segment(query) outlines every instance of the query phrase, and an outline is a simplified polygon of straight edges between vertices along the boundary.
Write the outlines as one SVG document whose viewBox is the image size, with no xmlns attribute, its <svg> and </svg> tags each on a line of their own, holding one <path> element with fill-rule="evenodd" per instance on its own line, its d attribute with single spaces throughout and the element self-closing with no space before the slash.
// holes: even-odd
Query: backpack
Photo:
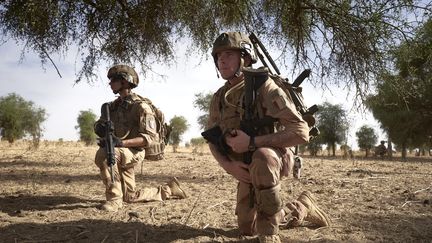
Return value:
<svg viewBox="0 0 432 243">
<path fill-rule="evenodd" d="M 295 106 L 297 111 L 301 114 L 303 119 L 307 122 L 310 130 L 309 133 L 310 137 L 316 137 L 319 133 L 318 129 L 315 126 L 316 121 L 314 115 L 314 114 L 318 109 L 316 105 L 310 107 L 306 107 L 302 93 L 302 87 L 296 85 L 295 86 L 288 82 L 288 80 L 278 75 L 269 75 L 278 86 L 286 93 L 288 97 L 290 97 L 293 102 Z"/>
<path fill-rule="evenodd" d="M 145 148 L 145 159 L 152 160 L 162 160 L 164 157 L 164 150 L 168 142 L 171 131 L 171 127 L 165 122 L 165 118 L 163 112 L 159 109 L 152 103 L 150 99 L 140 96 L 139 96 L 142 102 L 144 102 L 149 105 L 153 112 L 155 117 L 156 123 L 156 130 L 158 134 L 158 140 L 154 141 Z"/>
</svg>

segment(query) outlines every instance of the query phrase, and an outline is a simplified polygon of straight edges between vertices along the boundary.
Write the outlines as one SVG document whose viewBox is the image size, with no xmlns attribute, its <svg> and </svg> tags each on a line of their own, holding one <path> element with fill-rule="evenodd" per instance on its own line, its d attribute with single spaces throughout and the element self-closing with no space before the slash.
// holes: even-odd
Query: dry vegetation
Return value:
<svg viewBox="0 0 432 243">
<path fill-rule="evenodd" d="M 32 150 L 24 143 L 10 146 L 2 141 L 0 145 L 0 242 L 235 242 L 239 241 L 234 213 L 236 182 L 219 168 L 208 152 L 192 153 L 184 150 L 174 153 L 169 149 L 165 160 L 156 162 L 146 161 L 136 168 L 138 186 L 163 184 L 173 176 L 177 176 L 189 195 L 188 199 L 126 205 L 122 210 L 116 213 L 102 212 L 95 208 L 104 200 L 104 190 L 93 161 L 96 147 L 89 147 L 73 142 L 44 142 L 38 150 Z M 431 157 L 411 158 L 406 162 L 394 161 L 347 159 L 322 157 L 314 158 L 306 157 L 301 180 L 286 179 L 282 182 L 284 201 L 290 201 L 306 189 L 312 191 L 318 199 L 322 208 L 327 210 L 333 221 L 333 226 L 323 228 L 301 227 L 281 230 L 282 242 L 432 242 L 432 161 Z M 254 240 L 244 240 L 241 242 L 254 242 Z"/>
</svg>

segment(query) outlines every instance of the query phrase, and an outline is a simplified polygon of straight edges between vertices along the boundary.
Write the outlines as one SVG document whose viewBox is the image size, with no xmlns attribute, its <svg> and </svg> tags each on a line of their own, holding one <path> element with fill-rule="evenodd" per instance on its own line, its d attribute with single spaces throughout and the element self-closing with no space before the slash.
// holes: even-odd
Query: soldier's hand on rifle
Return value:
<svg viewBox="0 0 432 243">
<path fill-rule="evenodd" d="M 115 136 L 112 137 L 114 147 L 123 147 L 123 141 L 119 138 Z M 97 143 L 101 148 L 102 146 L 102 148 L 106 146 L 106 139 L 104 138 L 100 138 Z"/>
<path fill-rule="evenodd" d="M 106 129 L 105 124 L 101 122 L 96 122 L 98 123 L 95 123 L 94 127 L 94 131 L 98 136 L 99 137 L 101 138 L 105 136 Z"/>
<path fill-rule="evenodd" d="M 250 140 L 250 136 L 246 134 L 246 133 L 239 129 L 233 129 L 231 132 L 225 135 L 226 142 L 231 148 L 234 152 L 239 153 L 243 153 L 248 151 L 248 148 Z"/>
</svg>

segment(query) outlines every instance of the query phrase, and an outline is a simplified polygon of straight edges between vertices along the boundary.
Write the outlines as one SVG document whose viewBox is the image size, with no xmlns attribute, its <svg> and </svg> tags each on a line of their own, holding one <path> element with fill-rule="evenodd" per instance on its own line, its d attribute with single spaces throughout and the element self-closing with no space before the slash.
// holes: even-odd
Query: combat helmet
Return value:
<svg viewBox="0 0 432 243">
<path fill-rule="evenodd" d="M 256 57 L 252 43 L 249 37 L 245 33 L 237 32 L 226 32 L 219 35 L 213 44 L 212 53 L 213 58 L 217 67 L 217 53 L 226 50 L 240 50 L 243 55 L 249 55 L 251 58 L 252 64 L 257 62 L 257 57 Z"/>
<path fill-rule="evenodd" d="M 108 70 L 108 74 L 107 75 L 108 79 L 112 79 L 119 78 L 125 79 L 129 83 L 131 88 L 133 88 L 137 87 L 139 83 L 139 79 L 138 75 L 135 70 L 131 67 L 127 65 L 121 64 L 117 65 L 115 65 Z"/>
</svg>

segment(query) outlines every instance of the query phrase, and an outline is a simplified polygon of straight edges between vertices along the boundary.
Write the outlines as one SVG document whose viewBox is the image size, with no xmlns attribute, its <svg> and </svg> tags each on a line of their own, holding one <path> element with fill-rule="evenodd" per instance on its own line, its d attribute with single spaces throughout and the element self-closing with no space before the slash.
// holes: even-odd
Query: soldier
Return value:
<svg viewBox="0 0 432 243">
<path fill-rule="evenodd" d="M 385 145 L 385 141 L 381 140 L 383 141 L 380 141 L 380 145 L 377 146 L 375 150 L 375 154 L 376 156 L 380 156 L 381 158 L 385 158 L 384 157 L 387 151 L 387 149 Z"/>
<path fill-rule="evenodd" d="M 108 211 L 116 211 L 121 208 L 124 202 L 131 203 L 135 202 L 162 201 L 171 198 L 185 198 L 186 194 L 182 189 L 177 179 L 173 178 L 167 184 L 152 188 L 150 187 L 139 190 L 136 189 L 135 181 L 134 166 L 145 159 L 145 150 L 151 143 L 157 139 L 155 115 L 149 104 L 146 103 L 142 97 L 132 92 L 133 88 L 137 87 L 139 80 L 137 73 L 132 67 L 125 65 L 115 65 L 109 69 L 107 76 L 110 81 L 109 83 L 113 93 L 119 95 L 117 99 L 110 103 L 110 116 L 114 126 L 114 134 L 113 143 L 115 146 L 115 164 L 112 168 L 114 172 L 114 183 L 112 181 L 106 159 L 105 144 L 104 138 L 99 140 L 99 148 L 95 157 L 95 163 L 99 167 L 102 180 L 106 188 L 106 201 L 102 204 L 101 209 Z M 94 125 L 96 134 L 101 138 L 105 135 L 104 121 L 106 118 L 102 116 Z"/>
<path fill-rule="evenodd" d="M 228 32 L 220 35 L 213 44 L 212 54 L 216 66 L 222 78 L 227 81 L 214 95 L 211 102 L 209 120 L 207 128 L 220 126 L 227 144 L 230 148 L 227 155 L 222 154 L 214 144 L 209 144 L 211 152 L 222 168 L 238 180 L 236 212 L 240 235 L 258 235 L 259 242 L 280 242 L 278 230 L 286 214 L 280 196 L 280 178 L 292 172 L 294 156 L 289 147 L 307 142 L 309 138 L 309 127 L 296 110 L 290 97 L 269 78 L 258 90 L 256 96 L 258 113 L 276 118 L 286 129 L 273 133 L 262 132 L 257 136 L 251 137 L 239 129 L 241 116 L 243 111 L 242 102 L 244 91 L 244 76 L 242 72 L 242 67 L 249 67 L 257 61 L 250 39 L 247 35 L 237 32 Z M 312 222 L 319 226 L 326 226 L 330 224 L 330 219 L 317 205 L 315 200 L 310 192 L 306 191 L 300 195 L 298 199 L 286 205 L 292 212 L 293 217 L 288 226 L 300 226 L 304 220 Z M 249 165 L 242 161 L 242 154 L 249 151 L 253 152 L 251 161 Z"/>
</svg>

